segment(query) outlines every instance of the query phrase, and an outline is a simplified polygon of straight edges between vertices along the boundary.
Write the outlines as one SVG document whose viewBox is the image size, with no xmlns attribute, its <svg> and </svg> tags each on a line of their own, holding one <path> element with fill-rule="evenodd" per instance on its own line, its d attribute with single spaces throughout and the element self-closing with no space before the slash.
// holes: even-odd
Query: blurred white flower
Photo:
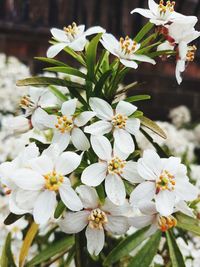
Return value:
<svg viewBox="0 0 200 267">
<path fill-rule="evenodd" d="M 170 110 L 169 114 L 169 118 L 171 119 L 173 124 L 178 128 L 179 128 L 185 124 L 190 122 L 191 120 L 191 114 L 189 108 L 185 106 L 181 105 L 182 106 L 179 106 Z"/>
</svg>

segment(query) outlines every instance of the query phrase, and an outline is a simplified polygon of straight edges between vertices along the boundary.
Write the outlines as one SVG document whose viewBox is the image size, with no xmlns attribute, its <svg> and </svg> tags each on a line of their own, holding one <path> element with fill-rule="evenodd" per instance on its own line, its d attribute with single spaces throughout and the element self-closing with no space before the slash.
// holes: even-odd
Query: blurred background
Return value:
<svg viewBox="0 0 200 267">
<path fill-rule="evenodd" d="M 148 0 L 62 0 L 0 0 L 0 53 L 4 53 L 8 56 L 14 56 L 29 66 L 32 74 L 40 72 L 42 67 L 39 63 L 32 58 L 35 56 L 45 56 L 49 45 L 48 41 L 51 37 L 49 29 L 53 27 L 61 28 L 75 21 L 79 24 L 84 24 L 88 27 L 95 25 L 99 25 L 106 28 L 108 32 L 111 32 L 118 37 L 126 35 L 134 36 L 144 24 L 147 20 L 138 14 L 130 15 L 130 11 L 136 7 L 146 8 Z M 158 63 L 154 68 L 149 64 L 144 64 L 136 71 L 132 71 L 130 76 L 128 77 L 127 82 L 132 82 L 135 80 L 142 83 L 139 89 L 135 89 L 140 93 L 146 93 L 152 96 L 152 100 L 142 104 L 142 109 L 147 112 L 152 119 L 157 119 L 168 120 L 168 114 L 170 109 L 181 104 L 185 105 L 190 108 L 193 118 L 198 119 L 200 115 L 200 61 L 200 50 L 198 50 L 195 62 L 191 63 L 184 74 L 184 80 L 180 87 L 177 85 L 174 74 L 175 66 L 174 62 L 169 61 L 162 65 Z M 200 0 L 176 0 L 176 11 L 180 12 L 186 15 L 194 15 L 199 17 L 200 13 Z M 199 23 L 195 28 L 200 29 Z M 198 47 L 199 40 L 195 43 Z"/>
</svg>

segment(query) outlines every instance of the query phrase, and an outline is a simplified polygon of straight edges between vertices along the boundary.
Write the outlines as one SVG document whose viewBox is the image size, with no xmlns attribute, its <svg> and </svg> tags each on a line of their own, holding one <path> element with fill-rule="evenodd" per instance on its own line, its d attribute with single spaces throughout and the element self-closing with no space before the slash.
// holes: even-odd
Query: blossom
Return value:
<svg viewBox="0 0 200 267">
<path fill-rule="evenodd" d="M 84 209 L 81 211 L 75 213 L 71 212 L 67 212 L 64 217 L 59 223 L 59 225 L 62 231 L 68 234 L 77 233 L 81 231 L 86 227 L 87 248 L 90 254 L 98 255 L 103 248 L 105 242 L 105 238 L 104 231 L 107 231 L 111 233 L 120 235 L 125 234 L 129 227 L 126 216 L 124 216 L 128 209 L 129 209 L 128 204 L 121 206 L 116 206 L 106 198 L 104 205 L 101 205 L 97 194 L 95 189 L 85 185 L 81 185 L 76 189 L 83 203 Z"/>
<path fill-rule="evenodd" d="M 144 16 L 145 17 L 150 19 L 150 22 L 156 25 L 164 25 L 170 22 L 176 21 L 178 19 L 186 19 L 185 16 L 174 11 L 175 1 L 167 1 L 165 5 L 163 0 L 160 0 L 159 4 L 156 4 L 154 0 L 148 0 L 148 3 L 149 9 L 147 9 L 137 8 L 131 11 L 131 14 L 136 13 L 138 13 Z"/>
<path fill-rule="evenodd" d="M 10 133 L 19 134 L 25 133 L 26 132 L 32 128 L 32 126 L 30 120 L 26 118 L 22 115 L 21 115 L 14 117 L 10 117 L 5 120 L 4 123 L 5 130 L 9 130 Z"/>
<path fill-rule="evenodd" d="M 49 115 L 43 110 L 41 114 L 40 119 L 46 127 L 48 127 L 54 130 L 54 133 L 53 137 L 52 142 L 58 144 L 62 151 L 66 148 L 71 140 L 74 146 L 79 150 L 85 151 L 89 149 L 90 145 L 88 140 L 85 134 L 80 128 L 86 124 L 91 118 L 95 116 L 95 113 L 91 111 L 87 111 L 83 112 L 78 115 L 75 114 L 77 102 L 77 99 L 70 99 L 62 104 L 60 115 Z"/>
<path fill-rule="evenodd" d="M 96 122 L 89 126 L 85 127 L 84 131 L 93 135 L 103 135 L 112 131 L 113 131 L 113 135 L 115 140 L 116 145 L 119 149 L 125 153 L 132 153 L 135 147 L 131 134 L 134 135 L 139 131 L 140 125 L 140 121 L 138 118 L 134 118 L 134 113 L 137 109 L 137 107 L 125 101 L 120 101 L 117 105 L 114 111 L 110 104 L 100 98 L 92 97 L 89 101 L 90 106 L 92 110 L 96 113 L 96 116 L 101 120 Z"/>
<path fill-rule="evenodd" d="M 138 54 L 137 53 L 140 47 L 140 44 L 130 39 L 127 35 L 125 39 L 121 37 L 119 41 L 111 34 L 105 33 L 102 37 L 101 42 L 104 47 L 112 54 L 119 58 L 120 61 L 124 66 L 136 69 L 138 65 L 135 61 L 147 62 L 153 64 L 157 64 L 154 60 L 147 56 Z"/>
<path fill-rule="evenodd" d="M 115 145 L 113 151 L 109 141 L 106 137 L 102 136 L 92 136 L 91 139 L 92 148 L 99 158 L 99 162 L 92 164 L 85 169 L 82 174 L 81 179 L 84 184 L 91 186 L 97 186 L 102 183 L 105 178 L 105 190 L 108 197 L 113 203 L 117 205 L 121 205 L 125 202 L 126 194 L 125 188 L 124 184 L 122 180 L 123 178 L 128 181 L 132 183 L 138 183 L 144 181 L 138 177 L 136 170 L 136 162 L 130 161 L 126 161 L 126 159 L 129 155 L 120 152 Z"/>
<path fill-rule="evenodd" d="M 28 205 L 32 211 L 35 222 L 39 224 L 45 224 L 54 213 L 57 202 L 57 193 L 65 205 L 70 209 L 76 211 L 82 209 L 82 204 L 79 198 L 73 189 L 72 190 L 70 179 L 66 175 L 74 171 L 79 165 L 82 157 L 73 152 L 64 152 L 60 154 L 56 146 L 44 150 L 41 156 L 33 159 L 29 162 L 29 168 L 21 168 L 13 173 L 12 180 L 18 188 L 13 193 L 13 200 L 18 207 L 22 209 L 27 207 Z"/>
<path fill-rule="evenodd" d="M 54 38 L 58 43 L 55 44 L 50 47 L 47 52 L 47 57 L 51 58 L 55 57 L 58 53 L 66 47 L 68 47 L 74 50 L 75 51 L 83 51 L 84 48 L 87 42 L 86 36 L 93 35 L 93 34 L 102 33 L 106 31 L 102 28 L 98 26 L 92 27 L 85 31 L 85 25 L 81 25 L 77 26 L 73 21 L 72 25 L 67 26 L 69 27 L 64 27 L 63 30 L 57 29 L 58 28 L 53 28 L 52 27 L 51 32 Z"/>
<path fill-rule="evenodd" d="M 191 120 L 191 113 L 187 106 L 182 105 L 180 106 L 179 106 L 170 110 L 169 114 L 169 118 L 171 119 L 173 124 L 178 128 L 179 128 L 185 124 L 190 122 Z"/>
<path fill-rule="evenodd" d="M 136 206 L 141 204 L 143 202 L 149 201 L 155 199 L 156 208 L 159 213 L 163 216 L 167 216 L 172 214 L 175 204 L 176 203 L 181 200 L 188 201 L 194 200 L 197 196 L 198 192 L 197 188 L 192 185 L 189 181 L 189 179 L 187 176 L 187 170 L 185 166 L 181 163 L 180 158 L 173 157 L 167 158 L 160 158 L 156 152 L 152 150 L 144 150 L 143 157 L 138 160 L 138 164 L 137 169 L 138 173 L 145 181 L 140 184 L 135 188 L 131 194 L 130 198 L 131 204 Z"/>
</svg>

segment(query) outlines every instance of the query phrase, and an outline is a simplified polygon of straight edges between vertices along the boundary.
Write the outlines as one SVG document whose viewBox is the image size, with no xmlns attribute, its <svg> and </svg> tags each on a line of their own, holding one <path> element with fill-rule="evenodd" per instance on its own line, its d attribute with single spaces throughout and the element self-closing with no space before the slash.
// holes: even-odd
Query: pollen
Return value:
<svg viewBox="0 0 200 267">
<path fill-rule="evenodd" d="M 156 184 L 156 191 L 158 194 L 160 190 L 167 190 L 171 191 L 174 190 L 176 182 L 175 181 L 175 177 L 166 170 L 163 170 Z"/>
<path fill-rule="evenodd" d="M 59 174 L 55 171 L 53 171 L 44 175 L 45 183 L 45 188 L 52 191 L 57 191 L 62 183 L 63 183 L 64 179 L 64 176 L 60 174 Z"/>
<path fill-rule="evenodd" d="M 187 61 L 191 61 L 190 62 L 194 60 L 195 56 L 195 55 L 197 48 L 195 45 L 191 45 L 193 46 L 188 46 L 188 49 L 186 57 Z"/>
<path fill-rule="evenodd" d="M 126 125 L 126 120 L 127 122 L 128 117 L 121 114 L 115 114 L 117 115 L 113 116 L 112 121 L 113 126 L 121 129 L 124 129 Z"/>
<path fill-rule="evenodd" d="M 25 109 L 29 108 L 33 108 L 34 107 L 34 103 L 33 103 L 28 95 L 26 95 L 22 97 L 20 101 L 20 104 L 19 104 L 21 108 Z"/>
<path fill-rule="evenodd" d="M 164 216 L 159 216 L 158 221 L 158 225 L 159 229 L 163 232 L 165 232 L 171 228 L 175 227 L 177 224 L 177 220 L 171 215 L 166 217 Z"/>
<path fill-rule="evenodd" d="M 89 226 L 90 228 L 95 229 L 103 229 L 103 227 L 108 221 L 107 216 L 105 212 L 98 208 L 93 210 L 92 210 L 89 216 L 88 215 Z"/>
<path fill-rule="evenodd" d="M 122 174 L 123 172 L 123 168 L 125 167 L 126 163 L 126 161 L 119 159 L 121 158 L 115 157 L 111 159 L 108 164 L 108 173 L 111 174 Z"/>
<path fill-rule="evenodd" d="M 174 11 L 175 1 L 167 1 L 166 4 L 167 5 L 165 5 L 163 0 L 161 0 L 159 3 L 159 7 L 158 5 L 159 11 L 160 13 L 164 13 L 164 14 L 168 12 L 172 13 Z"/>
<path fill-rule="evenodd" d="M 74 22 L 73 21 L 72 25 L 68 25 L 68 26 L 63 28 L 63 29 L 68 36 L 69 38 L 69 36 L 73 36 L 74 37 L 78 32 L 78 28 L 76 23 Z"/>
<path fill-rule="evenodd" d="M 128 37 L 130 36 L 127 36 L 126 35 L 125 40 L 122 36 L 119 41 L 120 45 L 120 47 L 122 51 L 125 55 L 128 54 L 128 55 L 134 53 L 136 50 L 137 46 L 137 42 L 136 42 L 133 40 Z"/>
<path fill-rule="evenodd" d="M 73 127 L 73 121 L 72 119 L 67 117 L 68 116 L 57 116 L 57 124 L 56 122 L 55 126 L 61 133 L 65 133 L 71 131 L 71 130 Z"/>
</svg>

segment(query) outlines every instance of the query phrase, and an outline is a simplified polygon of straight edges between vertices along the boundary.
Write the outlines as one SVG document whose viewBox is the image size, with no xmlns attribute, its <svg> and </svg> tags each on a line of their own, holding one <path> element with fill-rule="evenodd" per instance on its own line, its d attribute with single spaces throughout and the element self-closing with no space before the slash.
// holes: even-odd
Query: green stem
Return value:
<svg viewBox="0 0 200 267">
<path fill-rule="evenodd" d="M 83 267 L 81 254 L 81 243 L 80 245 L 81 241 L 80 243 L 81 240 L 79 232 L 78 234 L 75 234 L 75 266 L 78 267 Z"/>
</svg>

